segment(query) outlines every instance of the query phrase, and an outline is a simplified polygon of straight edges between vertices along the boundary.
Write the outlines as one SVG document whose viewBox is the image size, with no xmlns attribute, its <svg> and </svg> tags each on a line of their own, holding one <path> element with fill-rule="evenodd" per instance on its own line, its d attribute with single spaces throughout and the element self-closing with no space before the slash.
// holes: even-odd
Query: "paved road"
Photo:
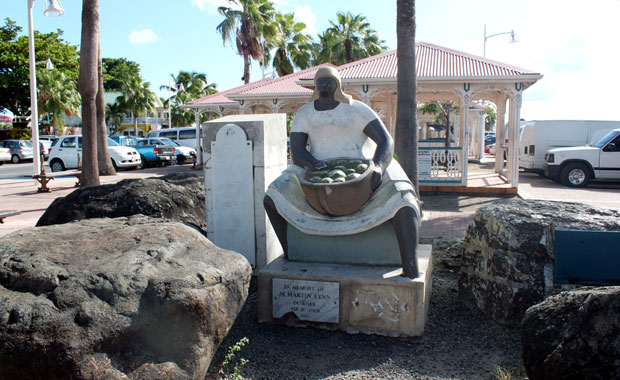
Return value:
<svg viewBox="0 0 620 380">
<path fill-rule="evenodd" d="M 33 167 L 33 162 L 23 162 L 18 164 L 6 163 L 0 166 L 0 179 L 9 179 L 25 177 L 30 177 L 34 174 Z M 50 168 L 46 166 L 46 172 Z"/>
</svg>

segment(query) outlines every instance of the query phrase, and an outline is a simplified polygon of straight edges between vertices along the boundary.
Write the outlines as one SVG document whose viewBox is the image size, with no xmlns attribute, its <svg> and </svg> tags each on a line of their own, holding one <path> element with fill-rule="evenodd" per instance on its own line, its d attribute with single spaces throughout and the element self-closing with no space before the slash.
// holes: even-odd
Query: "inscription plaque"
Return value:
<svg viewBox="0 0 620 380">
<path fill-rule="evenodd" d="M 272 278 L 272 290 L 273 304 L 272 313 L 274 318 L 279 318 L 290 312 L 294 313 L 299 320 L 334 323 L 339 323 L 339 283 L 335 282 L 313 281 Z"/>
</svg>

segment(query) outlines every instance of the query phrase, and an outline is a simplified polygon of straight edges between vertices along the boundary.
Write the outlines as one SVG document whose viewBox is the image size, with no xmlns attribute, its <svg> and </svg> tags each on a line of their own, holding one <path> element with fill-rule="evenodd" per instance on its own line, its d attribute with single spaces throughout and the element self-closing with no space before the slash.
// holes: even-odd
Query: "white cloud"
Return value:
<svg viewBox="0 0 620 380">
<path fill-rule="evenodd" d="M 317 33 L 315 28 L 317 20 L 316 16 L 312 12 L 310 6 L 297 6 L 294 11 L 295 17 L 297 21 L 305 23 L 306 25 L 304 32 L 312 35 L 316 36 Z"/>
<path fill-rule="evenodd" d="M 193 6 L 197 6 L 200 10 L 205 11 L 205 10 L 209 13 L 213 14 L 217 13 L 217 8 L 222 7 L 227 7 L 235 9 L 241 9 L 241 6 L 235 3 L 232 3 L 226 0 L 191 0 Z"/>
<path fill-rule="evenodd" d="M 131 32 L 129 36 L 129 40 L 131 44 L 141 44 L 152 43 L 157 42 L 159 38 L 153 30 L 149 29 L 139 29 Z"/>
</svg>

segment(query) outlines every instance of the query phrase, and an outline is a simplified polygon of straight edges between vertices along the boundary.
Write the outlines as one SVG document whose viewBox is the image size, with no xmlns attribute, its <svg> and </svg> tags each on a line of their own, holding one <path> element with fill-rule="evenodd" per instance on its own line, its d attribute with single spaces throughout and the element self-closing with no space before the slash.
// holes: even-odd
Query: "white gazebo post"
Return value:
<svg viewBox="0 0 620 380">
<path fill-rule="evenodd" d="M 196 144 L 196 167 L 198 168 L 202 167 L 203 163 L 203 156 L 201 140 L 201 131 L 200 118 L 203 110 L 197 107 L 195 110 Z"/>
<path fill-rule="evenodd" d="M 504 143 L 505 137 L 505 123 L 506 101 L 506 97 L 504 93 L 499 93 L 499 99 L 496 105 L 497 107 L 496 130 L 496 140 L 495 144 L 496 148 L 495 159 L 495 171 L 501 175 L 504 168 L 504 161 L 502 144 Z"/>
<path fill-rule="evenodd" d="M 509 121 L 509 133 L 508 140 L 509 138 L 508 153 L 508 171 L 509 175 L 508 179 L 513 187 L 518 187 L 519 172 L 518 169 L 519 145 L 520 119 L 520 113 L 522 101 L 522 95 L 523 83 L 515 83 L 515 91 L 511 93 L 510 98 Z"/>
<path fill-rule="evenodd" d="M 467 186 L 468 172 L 468 159 L 469 137 L 469 109 L 471 102 L 470 84 L 466 83 L 464 86 L 464 92 L 462 92 L 460 97 L 461 99 L 460 110 L 459 115 L 464 115 L 461 119 L 460 142 L 462 149 L 461 165 L 462 169 L 461 171 L 462 175 L 461 181 L 461 185 L 465 187 Z"/>
<path fill-rule="evenodd" d="M 40 159 L 39 131 L 38 118 L 36 70 L 33 21 L 33 8 L 35 0 L 28 0 L 29 44 L 29 60 L 30 82 L 31 112 L 31 125 L 33 149 L 33 172 L 35 176 L 40 174 L 40 168 L 41 164 Z M 65 13 L 59 0 L 47 0 L 46 8 L 43 14 L 50 17 L 60 16 Z"/>
</svg>

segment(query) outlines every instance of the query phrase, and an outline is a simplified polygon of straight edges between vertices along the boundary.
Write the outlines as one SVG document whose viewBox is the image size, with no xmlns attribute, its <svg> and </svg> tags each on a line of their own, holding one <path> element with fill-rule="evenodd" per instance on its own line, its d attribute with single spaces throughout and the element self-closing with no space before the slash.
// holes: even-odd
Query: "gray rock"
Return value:
<svg viewBox="0 0 620 380">
<path fill-rule="evenodd" d="M 151 378 L 172 379 L 203 379 L 216 349 L 227 333 L 246 299 L 251 275 L 251 267 L 242 255 L 216 247 L 200 233 L 180 223 L 139 216 L 126 218 L 106 219 L 91 219 L 66 224 L 22 230 L 0 239 L 0 375 L 4 379 L 44 378 L 49 379 Z"/>
<path fill-rule="evenodd" d="M 527 308 L 542 301 L 546 297 L 574 287 L 569 285 L 557 285 L 553 283 L 554 249 L 554 231 L 558 226 L 579 230 L 620 231 L 620 210 L 573 203 L 545 201 L 529 201 L 512 199 L 498 201 L 477 210 L 473 222 L 469 225 L 466 236 L 462 244 L 461 273 L 459 280 L 459 294 L 462 301 L 473 309 L 479 310 L 497 322 L 515 327 L 519 325 Z"/>
<path fill-rule="evenodd" d="M 78 220 L 94 218 L 111 218 L 141 214 L 157 218 L 167 218 L 185 223 L 199 229 L 206 235 L 206 217 L 204 183 L 204 177 L 202 173 L 192 172 L 182 172 L 165 176 L 142 179 L 128 179 L 112 184 L 79 188 L 65 197 L 57 198 L 48 208 L 38 221 L 36 226 L 43 226 L 66 223 Z"/>
<path fill-rule="evenodd" d="M 581 289 L 564 292 L 549 298 L 545 301 L 528 309 L 523 320 L 521 336 L 524 362 L 526 371 L 530 380 L 564 380 L 599 379 L 616 380 L 620 379 L 620 287 L 600 287 L 602 288 Z"/>
</svg>

